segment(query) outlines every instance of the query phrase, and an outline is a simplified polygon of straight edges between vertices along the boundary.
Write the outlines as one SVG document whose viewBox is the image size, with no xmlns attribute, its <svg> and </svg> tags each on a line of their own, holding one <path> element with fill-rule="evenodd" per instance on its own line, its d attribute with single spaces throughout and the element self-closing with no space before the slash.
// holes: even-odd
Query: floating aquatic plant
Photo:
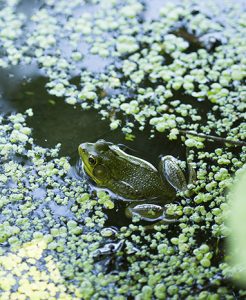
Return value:
<svg viewBox="0 0 246 300">
<path fill-rule="evenodd" d="M 175 4 L 166 4 L 154 20 L 144 20 L 148 2 L 134 0 L 120 1 L 48 1 L 39 9 L 34 10 L 30 17 L 18 11 L 19 0 L 0 1 L 0 41 L 1 51 L 0 66 L 5 69 L 15 65 L 36 63 L 49 80 L 46 87 L 50 94 L 65 98 L 66 104 L 79 105 L 83 109 L 96 108 L 103 118 L 110 118 L 110 128 L 114 130 L 120 127 L 128 139 L 133 139 L 136 128 L 143 129 L 150 126 L 150 137 L 158 131 L 172 140 L 180 137 L 190 151 L 188 158 L 196 165 L 197 179 L 191 196 L 180 194 L 177 202 L 167 205 L 166 212 L 179 218 L 176 225 L 156 224 L 150 230 L 135 217 L 130 225 L 120 226 L 114 233 L 106 227 L 110 211 L 118 213 L 117 206 L 106 192 L 91 193 L 86 183 L 72 176 L 69 158 L 59 156 L 59 145 L 53 149 L 43 148 L 34 143 L 31 129 L 26 124 L 26 118 L 36 118 L 30 109 L 25 115 L 18 113 L 0 117 L 0 291 L 1 299 L 88 299 L 109 298 L 121 300 L 126 298 L 147 299 L 183 298 L 190 299 L 231 299 L 232 295 L 245 296 L 245 292 L 227 282 L 234 276 L 224 252 L 223 241 L 230 231 L 225 221 L 229 208 L 226 195 L 235 174 L 241 171 L 245 162 L 245 147 L 242 143 L 236 148 L 230 143 L 214 144 L 205 139 L 205 135 L 215 136 L 237 142 L 245 140 L 244 103 L 245 91 L 242 82 L 245 77 L 245 28 L 241 3 L 224 3 L 222 8 L 216 0 L 204 3 L 185 1 Z M 104 63 L 105 69 L 92 70 L 86 64 L 86 58 L 90 55 Z M 107 255 L 107 244 L 118 250 Z M 72 83 L 74 76 L 79 78 L 79 84 Z"/>
</svg>

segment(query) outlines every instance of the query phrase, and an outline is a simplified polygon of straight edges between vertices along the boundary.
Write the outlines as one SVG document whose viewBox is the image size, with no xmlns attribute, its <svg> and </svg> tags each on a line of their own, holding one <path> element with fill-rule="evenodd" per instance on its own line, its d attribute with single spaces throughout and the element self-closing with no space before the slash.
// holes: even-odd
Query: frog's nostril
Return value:
<svg viewBox="0 0 246 300">
<path fill-rule="evenodd" d="M 78 148 L 79 153 L 84 153 L 85 151 L 85 149 L 84 144 L 80 144 Z"/>
</svg>

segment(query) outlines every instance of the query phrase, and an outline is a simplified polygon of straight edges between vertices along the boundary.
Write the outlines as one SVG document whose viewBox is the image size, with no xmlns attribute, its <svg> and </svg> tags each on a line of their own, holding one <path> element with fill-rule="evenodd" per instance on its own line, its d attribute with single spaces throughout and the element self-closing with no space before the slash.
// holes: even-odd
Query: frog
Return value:
<svg viewBox="0 0 246 300">
<path fill-rule="evenodd" d="M 137 215 L 146 221 L 155 221 L 160 219 L 164 219 L 164 206 L 174 200 L 178 191 L 182 192 L 188 190 L 188 185 L 194 181 L 194 169 L 188 164 L 189 177 L 187 181 L 183 170 L 175 157 L 168 155 L 161 157 L 158 169 L 149 162 L 139 157 L 129 154 L 116 144 L 100 139 L 94 143 L 86 142 L 79 145 L 78 150 L 84 171 L 89 178 L 95 183 L 97 188 L 105 189 L 111 192 L 118 199 L 132 203 L 127 208 L 126 215 L 130 216 Z M 162 203 L 160 205 L 154 203 Z"/>
</svg>

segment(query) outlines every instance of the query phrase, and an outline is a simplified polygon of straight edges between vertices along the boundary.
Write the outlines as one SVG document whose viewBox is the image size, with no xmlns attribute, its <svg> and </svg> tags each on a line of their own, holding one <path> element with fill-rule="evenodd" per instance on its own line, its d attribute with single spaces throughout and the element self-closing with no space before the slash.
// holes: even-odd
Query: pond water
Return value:
<svg viewBox="0 0 246 300">
<path fill-rule="evenodd" d="M 23 113 L 31 107 L 35 116 L 28 119 L 27 123 L 33 130 L 33 137 L 38 145 L 49 148 L 55 147 L 56 144 L 61 143 L 60 156 L 68 156 L 74 161 L 78 157 L 77 148 L 80 143 L 87 142 L 94 142 L 101 138 L 116 144 L 123 144 L 135 150 L 137 156 L 140 156 L 156 165 L 157 165 L 160 155 L 164 156 L 170 154 L 181 159 L 185 159 L 185 148 L 181 141 L 171 141 L 156 132 L 156 137 L 150 138 L 150 127 L 143 131 L 135 131 L 136 138 L 132 141 L 127 141 L 120 129 L 113 131 L 109 129 L 109 124 L 108 120 L 102 120 L 96 110 L 81 110 L 81 107 L 68 105 L 60 98 L 50 95 L 47 91 L 45 87 L 48 81 L 45 77 L 40 77 L 36 68 L 27 68 L 23 67 L 6 71 L 0 73 L 0 92 L 2 96 L 0 104 L 2 113 L 19 112 Z"/>
<path fill-rule="evenodd" d="M 157 167 L 161 156 L 168 155 L 172 155 L 182 160 L 186 160 L 186 148 L 179 138 L 177 141 L 171 141 L 160 134 L 156 132 L 155 137 L 150 138 L 150 128 L 147 128 L 143 131 L 135 130 L 134 133 L 136 137 L 133 141 L 126 141 L 124 135 L 120 129 L 113 131 L 109 129 L 109 121 L 101 119 L 96 110 L 87 110 L 83 111 L 78 105 L 72 106 L 66 104 L 64 100 L 49 94 L 45 87 L 48 81 L 46 78 L 41 76 L 36 66 L 28 67 L 22 66 L 3 71 L 0 76 L 0 93 L 2 94 L 1 103 L 2 113 L 8 113 L 19 112 L 24 113 L 27 109 L 32 108 L 34 116 L 27 119 L 27 125 L 33 130 L 32 135 L 36 144 L 46 148 L 54 148 L 59 142 L 61 145 L 59 156 L 67 156 L 74 169 L 71 173 L 76 181 L 79 175 L 82 179 L 84 175 L 78 166 L 79 158 L 77 149 L 79 144 L 85 142 L 95 142 L 99 139 L 104 139 L 115 144 L 123 144 L 129 147 L 128 153 L 140 157 L 150 162 Z M 108 216 L 107 226 L 121 226 L 130 224 L 131 220 L 125 216 L 126 203 L 116 199 L 115 210 L 105 210 Z M 61 212 L 54 208 L 54 204 L 52 204 L 54 214 L 68 216 L 66 207 L 60 209 Z"/>
<path fill-rule="evenodd" d="M 58 299 L 141 299 L 230 299 L 243 296 L 245 292 L 234 285 L 225 250 L 225 241 L 228 231 L 223 215 L 227 210 L 227 189 L 233 181 L 234 175 L 242 167 L 245 160 L 245 147 L 196 138 L 180 132 L 192 131 L 243 141 L 245 134 L 243 118 L 243 47 L 240 42 L 243 34 L 242 1 L 236 3 L 219 1 L 206 3 L 174 1 L 171 5 L 166 1 L 77 1 L 66 3 L 62 1 L 6 1 L 8 17 L 0 13 L 0 53 L 0 102 L 1 128 L 4 132 L 0 140 L 0 189 L 2 193 L 0 200 L 0 226 L 3 232 L 0 236 L 0 299 L 2 290 L 6 299 L 12 293 L 28 294 L 29 299 L 48 299 L 51 294 Z M 185 162 L 188 149 L 197 172 L 197 181 L 190 196 L 180 193 L 167 209 L 168 214 L 180 217 L 177 223 L 153 226 L 147 222 L 130 220 L 125 214 L 126 203 L 95 191 L 79 168 L 78 144 L 85 142 L 96 142 L 99 138 L 117 144 L 125 144 L 130 154 L 143 158 L 157 167 L 161 156 L 171 155 Z M 29 275 L 14 272 L 9 262 L 16 259 L 19 270 L 25 269 L 25 263 L 39 270 L 32 277 L 34 288 L 17 283 L 22 276 L 28 283 Z M 34 291 L 39 285 L 38 273 L 47 277 L 45 294 Z M 25 126 L 21 117 L 12 117 L 19 113 L 24 114 L 31 108 L 34 116 L 28 113 Z M 7 35 L 2 27 L 5 21 L 9 23 Z M 52 282 L 57 288 L 55 293 L 47 283 Z M 107 226 L 118 232 L 108 235 Z M 60 143 L 59 153 L 51 151 Z M 3 12 L 6 4 L 0 3 Z M 237 20 L 237 27 L 230 20 Z M 28 133 L 27 125 L 33 132 Z"/>
</svg>

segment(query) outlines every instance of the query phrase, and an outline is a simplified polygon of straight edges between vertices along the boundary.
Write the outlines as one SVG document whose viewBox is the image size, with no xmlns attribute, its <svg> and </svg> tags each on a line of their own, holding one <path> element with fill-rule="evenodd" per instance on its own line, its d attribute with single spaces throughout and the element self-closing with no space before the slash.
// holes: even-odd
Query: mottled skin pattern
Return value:
<svg viewBox="0 0 246 300">
<path fill-rule="evenodd" d="M 159 198 L 166 203 L 174 199 L 176 193 L 175 190 L 165 178 L 161 176 L 157 170 L 149 163 L 136 157 L 127 154 L 118 147 L 102 140 L 100 140 L 95 143 L 84 143 L 79 146 L 79 153 L 82 160 L 84 169 L 91 179 L 94 180 L 98 187 L 106 188 L 110 190 L 115 194 L 126 200 L 147 200 Z"/>
</svg>

